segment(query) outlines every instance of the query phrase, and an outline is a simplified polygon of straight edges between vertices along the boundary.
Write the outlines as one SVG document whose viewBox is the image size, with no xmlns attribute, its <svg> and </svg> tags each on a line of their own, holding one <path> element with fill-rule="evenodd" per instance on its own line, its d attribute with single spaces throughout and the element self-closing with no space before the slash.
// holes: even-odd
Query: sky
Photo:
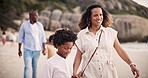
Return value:
<svg viewBox="0 0 148 78">
<path fill-rule="evenodd" d="M 148 0 L 132 0 L 134 1 L 141 5 L 142 5 L 148 8 Z"/>
</svg>

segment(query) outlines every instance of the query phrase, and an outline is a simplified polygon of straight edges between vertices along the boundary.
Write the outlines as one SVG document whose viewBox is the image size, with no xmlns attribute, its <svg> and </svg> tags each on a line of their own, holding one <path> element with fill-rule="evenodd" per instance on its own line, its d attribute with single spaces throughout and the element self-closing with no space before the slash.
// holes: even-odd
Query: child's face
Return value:
<svg viewBox="0 0 148 78">
<path fill-rule="evenodd" d="M 61 57 L 66 58 L 71 51 L 71 50 L 73 46 L 73 42 L 65 42 L 63 45 L 57 46 L 58 52 L 57 52 Z"/>
</svg>

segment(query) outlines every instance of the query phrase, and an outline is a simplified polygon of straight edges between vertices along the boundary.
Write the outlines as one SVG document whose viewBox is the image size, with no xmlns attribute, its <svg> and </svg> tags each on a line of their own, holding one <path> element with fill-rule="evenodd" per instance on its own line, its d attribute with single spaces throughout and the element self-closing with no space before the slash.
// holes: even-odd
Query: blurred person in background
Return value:
<svg viewBox="0 0 148 78">
<path fill-rule="evenodd" d="M 2 44 L 5 45 L 6 41 L 6 35 L 5 31 L 3 31 L 2 36 Z"/>
<path fill-rule="evenodd" d="M 23 48 L 24 52 L 23 51 L 24 55 L 24 78 L 29 78 L 30 70 L 31 68 L 32 70 L 32 78 L 37 78 L 37 65 L 41 50 L 44 56 L 45 54 L 45 46 L 46 40 L 45 33 L 43 27 L 43 26 L 39 21 L 38 23 L 38 18 L 39 16 L 37 11 L 31 11 L 29 14 L 29 20 L 23 23 L 22 24 L 19 31 L 18 42 L 19 47 L 18 48 L 18 54 L 21 58 L 22 54 L 22 52 L 21 47 L 23 43 L 24 50 Z"/>
<path fill-rule="evenodd" d="M 48 43 L 46 45 L 47 55 L 47 59 L 48 59 L 53 56 L 56 52 L 56 48 L 53 46 L 53 42 L 54 34 L 53 34 L 49 36 Z"/>
</svg>

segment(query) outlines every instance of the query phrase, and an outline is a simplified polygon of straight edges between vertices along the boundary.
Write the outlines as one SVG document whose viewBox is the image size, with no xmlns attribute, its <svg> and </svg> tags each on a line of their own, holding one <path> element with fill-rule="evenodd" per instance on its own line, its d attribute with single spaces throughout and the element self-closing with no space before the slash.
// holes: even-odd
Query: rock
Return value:
<svg viewBox="0 0 148 78">
<path fill-rule="evenodd" d="M 72 23 L 71 26 L 71 30 L 77 33 L 81 30 L 80 29 L 77 23 Z"/>
<path fill-rule="evenodd" d="M 55 20 L 51 20 L 50 29 L 50 31 L 55 31 L 57 29 L 61 28 L 61 23 L 60 22 Z"/>
<path fill-rule="evenodd" d="M 70 20 L 71 19 L 72 13 L 71 13 L 66 12 L 62 14 L 61 21 L 62 21 L 65 20 L 63 21 Z"/>
<path fill-rule="evenodd" d="M 78 23 L 80 20 L 81 14 L 75 13 L 76 14 L 72 14 L 71 19 L 70 21 L 74 23 Z"/>
<path fill-rule="evenodd" d="M 63 20 L 60 22 L 62 26 L 62 28 L 66 28 L 71 29 L 72 27 L 71 28 L 72 23 L 68 20 Z"/>
<path fill-rule="evenodd" d="M 112 15 L 113 19 L 112 28 L 113 28 L 118 31 L 118 36 L 119 40 L 124 42 L 131 41 L 148 41 L 147 39 L 148 35 L 148 30 L 147 32 L 148 26 L 148 20 L 138 16 L 132 15 Z M 62 11 L 58 10 L 54 10 L 53 13 L 52 11 L 50 16 L 50 12 L 45 11 L 44 10 L 41 14 L 40 18 L 39 18 L 42 23 L 44 26 L 45 30 L 54 31 L 60 28 L 68 28 L 77 33 L 80 31 L 78 24 L 80 20 L 81 16 L 81 14 L 79 13 L 67 13 L 69 12 L 62 13 Z M 43 13 L 45 14 L 42 14 Z"/>
<path fill-rule="evenodd" d="M 51 11 L 49 11 L 45 10 L 41 12 L 40 16 L 50 18 L 51 16 Z"/>
<path fill-rule="evenodd" d="M 121 41 L 133 41 L 140 40 L 146 36 L 148 36 L 148 30 L 147 32 L 148 26 L 148 20 L 141 17 L 136 16 L 132 15 L 113 15 L 114 22 L 113 23 L 113 28 L 118 31 L 118 36 Z"/>
<path fill-rule="evenodd" d="M 60 10 L 56 9 L 54 10 L 53 10 L 51 18 L 51 20 L 54 20 L 59 21 L 62 15 L 62 11 Z"/>
<path fill-rule="evenodd" d="M 45 30 L 49 30 L 50 28 L 49 23 L 50 25 L 50 19 L 49 18 L 44 16 L 40 16 L 39 19 L 39 20 L 43 25 Z"/>
</svg>

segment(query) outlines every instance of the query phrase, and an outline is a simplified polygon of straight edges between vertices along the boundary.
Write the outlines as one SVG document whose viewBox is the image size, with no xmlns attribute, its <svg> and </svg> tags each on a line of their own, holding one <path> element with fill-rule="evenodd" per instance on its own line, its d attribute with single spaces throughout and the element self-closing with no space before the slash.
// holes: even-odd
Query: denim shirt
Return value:
<svg viewBox="0 0 148 78">
<path fill-rule="evenodd" d="M 33 36 L 33 32 L 31 26 L 30 25 L 30 21 L 29 20 L 25 22 L 21 25 L 19 32 L 18 43 L 23 43 L 24 49 L 27 49 L 32 51 L 36 51 L 36 47 L 35 40 Z M 38 33 L 39 37 L 38 35 L 39 39 L 39 41 L 40 49 L 38 50 L 42 50 L 43 46 L 43 43 L 46 43 L 46 39 L 45 34 L 43 27 L 43 26 L 40 22 L 36 22 L 37 25 L 39 30 L 39 35 Z"/>
</svg>

